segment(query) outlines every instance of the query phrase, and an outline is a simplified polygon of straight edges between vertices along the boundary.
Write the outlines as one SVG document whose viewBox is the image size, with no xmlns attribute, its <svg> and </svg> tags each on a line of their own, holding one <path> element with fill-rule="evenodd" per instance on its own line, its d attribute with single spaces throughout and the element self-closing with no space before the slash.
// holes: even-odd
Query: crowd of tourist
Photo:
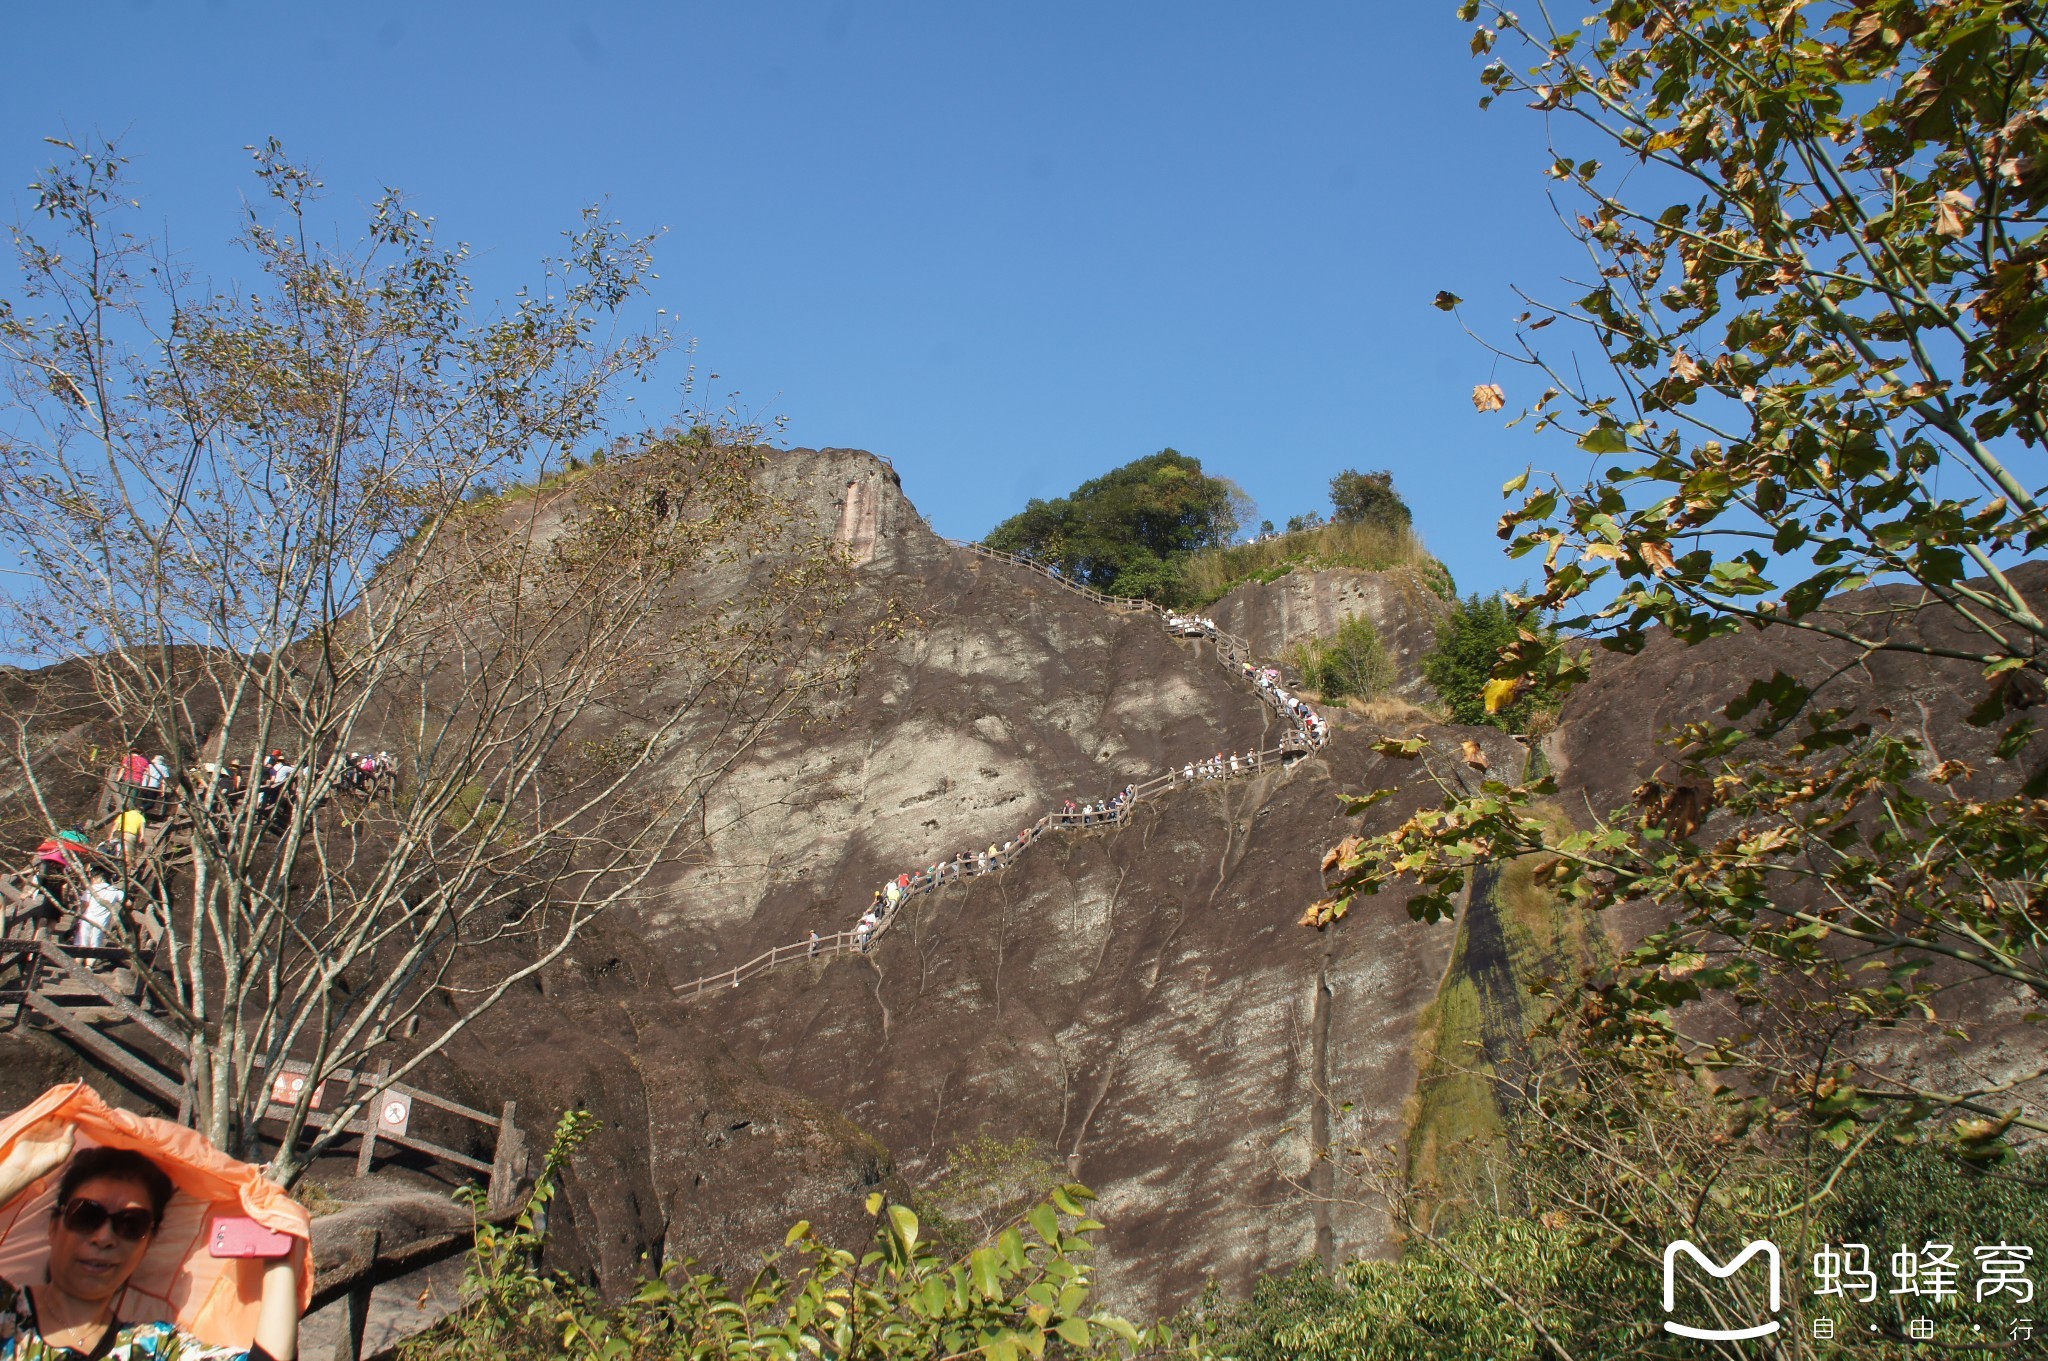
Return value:
<svg viewBox="0 0 2048 1361">
<path fill-rule="evenodd" d="M 1049 830 L 1121 824 L 1138 801 L 1160 790 L 1202 780 L 1221 780 L 1253 773 L 1263 767 L 1267 753 L 1254 749 L 1241 753 L 1222 753 L 1172 769 L 1142 787 L 1130 783 L 1110 797 L 1082 803 L 1068 797 L 1060 810 L 1047 814 L 1010 840 L 903 873 L 878 888 L 853 929 L 853 948 L 864 952 L 905 900 L 947 883 L 1004 869 L 1021 850 Z M 1327 741 L 1327 725 L 1311 706 L 1284 688 L 1280 670 L 1240 660 L 1240 674 L 1288 722 L 1294 743 L 1283 742 L 1280 752 L 1318 749 Z M 1213 620 L 1203 616 L 1166 612 L 1164 618 L 1168 633 L 1182 637 L 1225 638 Z M 810 953 L 815 955 L 823 942 L 815 931 L 810 936 Z M 1242 644 L 1233 641 L 1233 651 L 1242 652 Z"/>
<path fill-rule="evenodd" d="M 6 931 L 59 931 L 75 947 L 94 951 L 106 947 L 138 878 L 146 874 L 145 852 L 152 827 L 168 819 L 174 805 L 167 760 L 161 755 L 148 759 L 131 747 L 112 775 L 119 805 L 98 823 L 97 838 L 78 825 L 57 831 L 37 845 L 23 897 L 8 905 Z M 153 949 L 155 934 L 139 922 L 132 925 L 137 937 Z"/>
<path fill-rule="evenodd" d="M 57 831 L 37 846 L 24 899 L 7 906 L 4 931 L 60 929 L 74 946 L 90 950 L 104 948 L 137 880 L 149 872 L 146 853 L 155 829 L 168 822 L 181 804 L 166 756 L 147 757 L 131 746 L 111 773 L 114 811 L 97 824 L 97 837 L 78 826 Z M 193 786 L 200 806 L 217 824 L 233 817 L 252 793 L 262 827 L 277 828 L 288 818 L 299 788 L 306 783 L 300 767 L 274 748 L 259 763 L 252 779 L 243 760 L 201 762 L 193 769 Z M 391 786 L 397 763 L 388 751 L 373 754 L 350 752 L 338 775 L 338 788 L 367 798 Z M 147 922 L 136 922 L 133 932 L 146 951 L 155 943 Z"/>
</svg>

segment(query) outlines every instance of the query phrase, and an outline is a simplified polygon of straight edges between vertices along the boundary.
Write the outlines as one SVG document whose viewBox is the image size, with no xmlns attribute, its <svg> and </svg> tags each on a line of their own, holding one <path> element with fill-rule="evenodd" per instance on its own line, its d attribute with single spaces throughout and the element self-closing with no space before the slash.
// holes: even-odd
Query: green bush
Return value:
<svg viewBox="0 0 2048 1361">
<path fill-rule="evenodd" d="M 1292 659 L 1305 687 L 1332 701 L 1348 697 L 1371 698 L 1387 693 L 1396 681 L 1395 667 L 1372 622 L 1362 615 L 1345 619 L 1332 639 L 1312 639 L 1293 648 Z"/>
<path fill-rule="evenodd" d="M 1538 1165 L 1534 1174 L 1509 1166 L 1500 1175 L 1500 1195 L 1473 1203 L 1457 1221 L 1417 1236 L 1397 1260 L 1346 1263 L 1335 1280 L 1312 1261 L 1260 1283 L 1246 1301 L 1224 1302 L 1213 1289 L 1182 1326 L 1194 1339 L 1237 1361 L 1413 1361 L 1441 1358 L 1568 1356 L 1578 1361 L 1698 1357 L 1704 1349 L 1661 1332 L 1659 1246 L 1677 1235 L 1734 1245 L 1752 1237 L 1770 1238 L 1782 1251 L 1787 1288 L 1787 1357 L 1816 1355 L 1800 1346 L 1807 1313 L 1832 1315 L 1839 1337 L 1858 1339 L 1833 1354 L 1901 1361 L 1923 1353 L 1901 1335 L 1905 1316 L 1888 1293 L 1869 1305 L 1854 1296 L 1808 1297 L 1797 1287 L 1817 1251 L 1847 1243 L 1865 1243 L 1883 1292 L 1894 1283 L 1887 1269 L 1893 1249 L 1934 1240 L 1955 1246 L 1964 1301 L 1969 1301 L 1975 1244 L 2039 1245 L 2048 1234 L 2048 1204 L 2037 1189 L 2045 1158 L 2037 1154 L 1997 1177 L 1963 1165 L 1930 1145 L 1872 1146 L 1824 1190 L 1830 1160 L 1787 1140 L 1767 1160 L 1740 1162 L 1740 1177 L 1715 1177 L 1733 1167 L 1672 1165 L 1668 1184 L 1644 1196 L 1625 1195 L 1593 1157 L 1549 1158 L 1530 1145 L 1511 1156 Z M 1662 1196 L 1681 1211 L 1698 1204 L 1697 1218 L 1655 1222 Z"/>
</svg>

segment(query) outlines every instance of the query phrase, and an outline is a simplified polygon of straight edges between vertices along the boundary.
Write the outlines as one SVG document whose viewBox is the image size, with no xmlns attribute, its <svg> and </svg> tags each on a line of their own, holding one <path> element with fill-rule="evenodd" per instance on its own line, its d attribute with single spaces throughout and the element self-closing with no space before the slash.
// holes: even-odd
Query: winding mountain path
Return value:
<svg viewBox="0 0 2048 1361">
<path fill-rule="evenodd" d="M 891 928 L 905 903 L 953 882 L 1003 871 L 1047 834 L 1127 823 L 1136 805 L 1206 781 L 1245 777 L 1290 762 L 1319 748 L 1328 732 L 1312 709 L 1283 690 L 1257 665 L 1246 640 L 1218 629 L 1204 618 L 1177 615 L 1150 601 L 1111 595 L 1069 578 L 1041 563 L 969 542 L 945 540 L 954 549 L 1034 575 L 1116 612 L 1151 614 L 1177 636 L 1212 642 L 1214 659 L 1238 678 L 1252 681 L 1256 695 L 1284 719 L 1288 729 L 1277 746 L 1224 758 L 1207 757 L 1181 764 L 1135 786 L 1112 808 L 1096 804 L 1093 812 L 1048 812 L 1018 837 L 987 853 L 915 871 L 885 899 L 886 911 L 878 921 L 776 947 L 734 967 L 675 986 L 675 996 L 688 1001 L 715 989 L 731 988 L 787 962 L 863 952 Z M 19 995 L 0 999 L 28 1005 L 65 1024 L 70 1006 L 108 1002 L 105 987 L 91 987 L 92 996 L 55 996 L 48 987 L 37 988 L 38 973 L 32 968 L 17 986 Z M 127 950 L 66 950 L 44 934 L 39 951 L 63 976 L 92 983 L 89 972 L 77 966 L 82 958 L 106 956 L 105 963 L 130 963 Z M 0 904 L 10 916 L 22 916 L 37 896 L 32 869 L 0 876 Z M 178 841 L 168 823 L 148 829 L 147 861 L 154 869 Z M 100 1035 L 85 1036 L 74 1023 L 64 1027 L 105 1062 L 120 1066 Z M 151 1072 L 149 1086 L 174 1100 L 178 1094 L 170 1074 Z M 19 952 L 38 952 L 36 943 L 10 943 Z M 123 1009 L 135 1020 L 137 1010 L 130 1001 Z"/>
<path fill-rule="evenodd" d="M 866 951 L 891 928 L 904 905 L 949 883 L 1005 870 L 1048 833 L 1124 824 L 1137 804 L 1211 780 L 1243 777 L 1288 764 L 1322 746 L 1328 731 L 1311 709 L 1265 678 L 1245 639 L 1223 632 L 1203 618 L 1178 615 L 1148 600 L 1113 596 L 1068 578 L 1039 562 L 969 542 L 945 540 L 953 548 L 1032 573 L 1066 590 L 1116 611 L 1150 613 L 1177 636 L 1212 641 L 1216 661 L 1238 677 L 1252 679 L 1256 694 L 1286 721 L 1289 729 L 1278 745 L 1248 754 L 1186 762 L 1131 788 L 1128 796 L 1112 811 L 1085 813 L 1049 812 L 1013 841 L 1006 842 L 994 853 L 946 862 L 910 874 L 877 923 L 775 947 L 735 967 L 676 985 L 674 992 L 681 1000 L 693 1000 L 715 990 L 732 988 L 781 964 Z"/>
</svg>

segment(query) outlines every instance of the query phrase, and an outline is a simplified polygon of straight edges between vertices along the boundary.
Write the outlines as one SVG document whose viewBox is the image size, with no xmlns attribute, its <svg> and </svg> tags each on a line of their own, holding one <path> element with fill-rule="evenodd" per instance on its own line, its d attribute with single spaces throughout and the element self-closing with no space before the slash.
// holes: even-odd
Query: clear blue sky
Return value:
<svg viewBox="0 0 2048 1361">
<path fill-rule="evenodd" d="M 367 199 L 388 183 L 480 250 L 484 287 L 507 293 L 586 203 L 603 198 L 629 226 L 666 229 L 656 298 L 699 343 L 698 363 L 751 410 L 787 416 L 791 443 L 865 447 L 888 456 L 941 533 L 973 538 L 1023 504 L 1169 444 L 1242 483 L 1272 519 L 1324 505 L 1328 478 L 1343 467 L 1392 468 L 1425 536 L 1467 589 L 1523 580 L 1492 534 L 1501 483 L 1528 462 L 1576 471 L 1581 461 L 1563 437 L 1535 438 L 1471 410 L 1470 387 L 1492 376 L 1492 360 L 1429 302 L 1440 287 L 1463 294 L 1473 323 L 1506 334 L 1515 282 L 1557 298 L 1574 256 L 1545 199 L 1543 119 L 1519 107 L 1477 111 L 1476 66 L 1450 0 L 1250 6 L 1216 3 L 776 3 L 254 5 L 138 2 L 13 7 L 9 79 L 0 90 L 0 180 L 19 215 L 50 135 L 118 135 L 149 209 L 188 258 L 223 281 L 243 266 L 224 246 L 251 180 L 244 145 L 275 135 L 327 180 L 332 220 L 352 237 Z M 1530 382 L 1504 366 L 1499 376 L 1518 407 Z"/>
</svg>

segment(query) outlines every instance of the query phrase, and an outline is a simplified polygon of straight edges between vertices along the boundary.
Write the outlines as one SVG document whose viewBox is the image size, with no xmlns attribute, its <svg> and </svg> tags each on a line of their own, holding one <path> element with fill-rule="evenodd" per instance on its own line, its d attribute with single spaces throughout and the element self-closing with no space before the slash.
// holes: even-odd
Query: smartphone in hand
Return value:
<svg viewBox="0 0 2048 1361">
<path fill-rule="evenodd" d="M 280 1258 L 290 1254 L 293 1244 L 293 1236 L 266 1228 L 253 1219 L 242 1216 L 218 1217 L 213 1221 L 209 1235 L 209 1252 L 216 1258 Z"/>
</svg>

